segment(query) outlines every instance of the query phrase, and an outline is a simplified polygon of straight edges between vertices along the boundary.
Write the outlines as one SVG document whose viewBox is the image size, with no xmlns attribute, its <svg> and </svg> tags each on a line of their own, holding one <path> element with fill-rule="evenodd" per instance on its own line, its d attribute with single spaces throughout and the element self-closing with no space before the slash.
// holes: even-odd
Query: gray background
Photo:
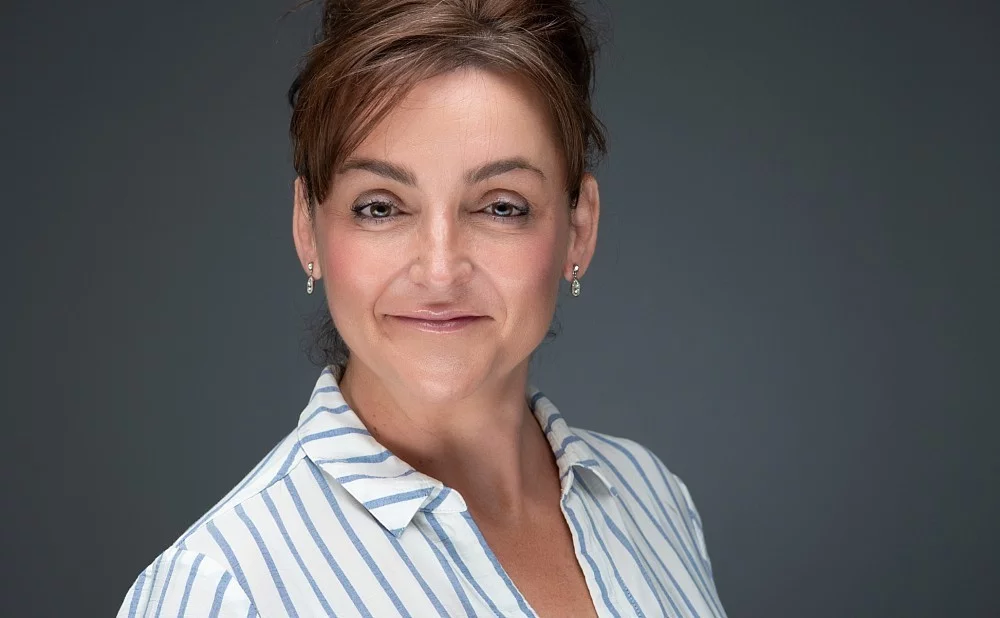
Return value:
<svg viewBox="0 0 1000 618">
<path fill-rule="evenodd" d="M 578 425 L 633 438 L 651 447 L 688 483 L 703 518 L 717 585 L 730 616 L 997 616 L 1000 538 L 998 385 L 1000 108 L 996 2 L 724 2 L 682 6 L 664 2 L 613 0 L 600 12 L 609 34 L 599 69 L 597 103 L 610 132 L 611 154 L 599 171 L 603 208 L 598 253 L 577 300 L 563 292 L 558 313 L 562 334 L 539 352 L 533 378 Z M 137 573 L 229 488 L 294 425 L 318 372 L 303 355 L 304 322 L 321 299 L 307 296 L 291 240 L 291 171 L 284 95 L 315 22 L 315 10 L 277 21 L 291 0 L 152 3 L 5 0 L 1 9 L 3 168 L 3 558 L 0 596 L 3 616 L 111 616 Z"/>
</svg>

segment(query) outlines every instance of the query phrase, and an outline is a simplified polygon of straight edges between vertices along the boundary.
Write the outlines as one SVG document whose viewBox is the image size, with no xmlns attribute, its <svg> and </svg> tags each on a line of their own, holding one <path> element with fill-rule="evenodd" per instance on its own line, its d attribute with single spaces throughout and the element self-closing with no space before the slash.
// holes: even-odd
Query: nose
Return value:
<svg viewBox="0 0 1000 618">
<path fill-rule="evenodd" d="M 417 228 L 417 255 L 410 268 L 410 276 L 413 281 L 428 288 L 442 291 L 449 290 L 462 285 L 468 281 L 473 271 L 473 266 L 470 253 L 470 238 L 454 208 L 436 208 L 427 210 L 421 215 L 422 219 Z"/>
</svg>

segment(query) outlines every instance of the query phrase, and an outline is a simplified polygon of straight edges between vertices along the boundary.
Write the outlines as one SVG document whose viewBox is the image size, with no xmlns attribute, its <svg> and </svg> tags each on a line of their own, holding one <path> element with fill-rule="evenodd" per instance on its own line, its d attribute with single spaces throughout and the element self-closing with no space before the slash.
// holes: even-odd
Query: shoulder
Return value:
<svg viewBox="0 0 1000 618">
<path fill-rule="evenodd" d="M 225 538 L 231 527 L 237 524 L 241 506 L 290 474 L 305 457 L 295 429 L 277 443 L 250 471 L 137 576 L 124 599 L 118 617 L 142 616 L 148 607 L 156 615 L 161 608 L 165 615 L 258 616 L 241 578 L 238 564 L 233 564 Z M 209 613 L 209 608 L 218 613 Z"/>
<path fill-rule="evenodd" d="M 293 430 L 273 447 L 243 478 L 200 518 L 188 527 L 185 532 L 173 544 L 182 547 L 190 546 L 190 538 L 204 532 L 239 506 L 286 477 L 305 456 L 299 440 L 297 430 Z"/>
<path fill-rule="evenodd" d="M 574 426 L 571 430 L 586 443 L 604 468 L 610 471 L 612 477 L 610 481 L 625 484 L 624 490 L 630 493 L 647 494 L 653 493 L 658 495 L 676 489 L 677 478 L 651 449 L 634 440 Z M 677 508 L 677 504 L 669 504 L 670 508 Z"/>
<path fill-rule="evenodd" d="M 659 456 L 649 448 L 634 440 L 573 426 L 572 431 L 588 445 L 623 501 L 630 507 L 644 512 L 649 517 L 660 520 L 666 526 L 679 524 L 694 536 L 699 552 L 707 563 L 708 557 L 703 535 L 701 519 L 688 487 L 678 475 L 672 472 Z"/>
<path fill-rule="evenodd" d="M 256 618 L 258 614 L 250 599 L 229 570 L 205 554 L 172 546 L 164 551 L 138 575 L 126 594 L 116 618 L 130 618 L 149 615 L 190 616 L 206 616 Z"/>
</svg>

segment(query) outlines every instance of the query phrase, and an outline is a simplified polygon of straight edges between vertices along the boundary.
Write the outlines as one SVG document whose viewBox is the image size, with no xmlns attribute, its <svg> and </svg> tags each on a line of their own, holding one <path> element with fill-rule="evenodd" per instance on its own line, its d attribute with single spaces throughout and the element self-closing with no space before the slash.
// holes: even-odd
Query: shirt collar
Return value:
<svg viewBox="0 0 1000 618">
<path fill-rule="evenodd" d="M 419 510 L 439 512 L 464 512 L 467 507 L 460 494 L 436 479 L 420 472 L 392 453 L 369 433 L 357 415 L 346 402 L 339 389 L 340 367 L 331 365 L 324 368 L 317 379 L 309 401 L 300 415 L 297 430 L 298 440 L 307 457 L 316 465 L 339 483 L 393 535 L 399 536 Z M 565 420 L 557 408 L 538 388 L 528 383 L 525 396 L 530 408 L 543 430 L 556 459 L 563 496 L 568 492 L 575 478 L 570 472 L 575 468 L 588 468 L 615 494 L 614 489 L 593 450 Z"/>
</svg>

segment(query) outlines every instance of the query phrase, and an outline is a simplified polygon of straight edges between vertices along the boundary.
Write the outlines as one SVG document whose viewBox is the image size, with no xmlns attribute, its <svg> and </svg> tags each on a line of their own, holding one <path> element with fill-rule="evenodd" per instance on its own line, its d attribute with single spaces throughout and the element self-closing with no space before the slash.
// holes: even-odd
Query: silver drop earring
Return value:
<svg viewBox="0 0 1000 618">
<path fill-rule="evenodd" d="M 314 264 L 313 262 L 309 262 L 307 266 L 310 273 L 307 280 L 307 284 L 306 288 L 307 294 L 312 294 L 314 290 L 314 278 L 312 274 L 313 270 Z"/>
<path fill-rule="evenodd" d="M 579 270 L 579 265 L 574 263 L 572 274 L 571 291 L 572 295 L 576 297 L 580 295 L 581 285 L 577 275 Z"/>
</svg>

